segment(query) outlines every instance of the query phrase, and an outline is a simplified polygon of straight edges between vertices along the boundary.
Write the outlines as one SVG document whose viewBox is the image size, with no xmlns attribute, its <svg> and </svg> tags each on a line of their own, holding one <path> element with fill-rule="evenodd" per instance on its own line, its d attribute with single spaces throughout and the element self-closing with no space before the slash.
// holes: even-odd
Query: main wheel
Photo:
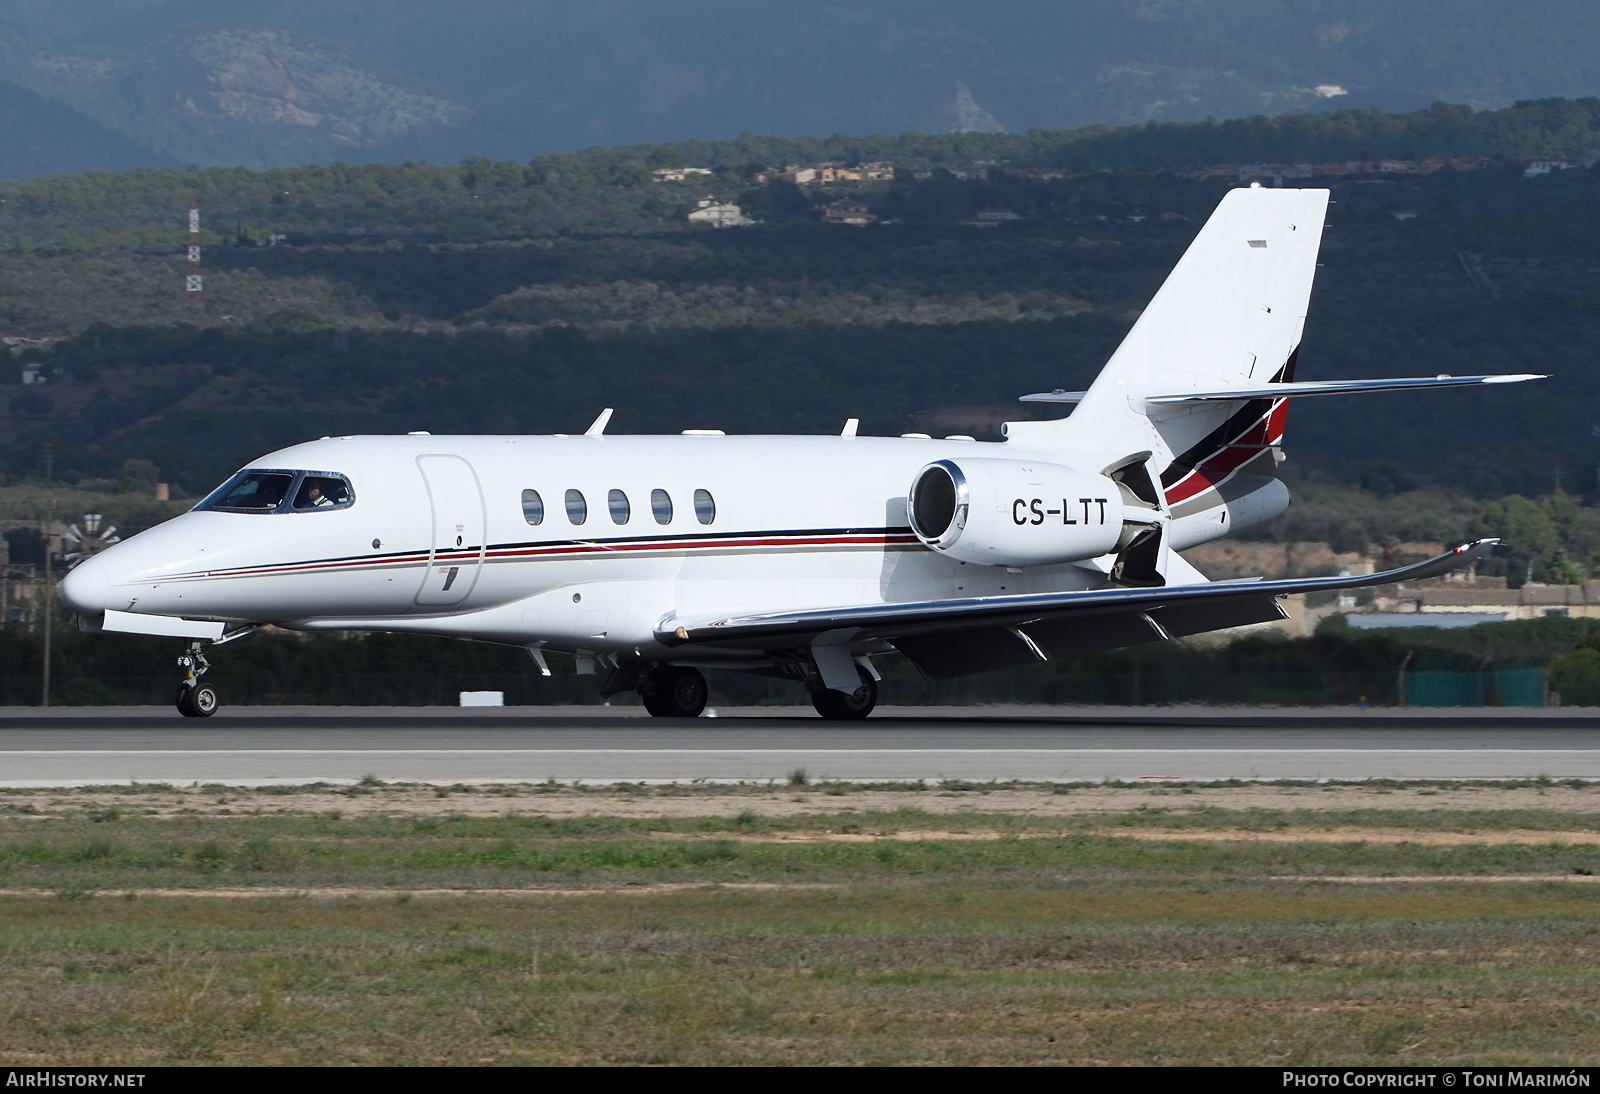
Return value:
<svg viewBox="0 0 1600 1094">
<path fill-rule="evenodd" d="M 654 678 L 654 694 L 644 696 L 646 709 L 654 716 L 691 718 L 698 717 L 706 705 L 708 689 L 705 679 L 699 671 L 693 668 L 668 666 L 658 671 Z"/>
<path fill-rule="evenodd" d="M 192 703 L 194 688 L 186 683 L 180 685 L 175 697 L 175 707 L 180 714 L 185 717 L 198 717 Z"/>
<path fill-rule="evenodd" d="M 201 684 L 191 689 L 190 705 L 194 716 L 205 718 L 214 714 L 220 705 L 220 700 L 216 689 L 209 685 Z"/>
<path fill-rule="evenodd" d="M 823 718 L 831 720 L 856 720 L 865 719 L 875 707 L 877 699 L 877 685 L 869 673 L 857 666 L 862 684 L 855 692 L 848 694 L 829 688 L 822 688 L 812 693 L 813 706 Z"/>
</svg>

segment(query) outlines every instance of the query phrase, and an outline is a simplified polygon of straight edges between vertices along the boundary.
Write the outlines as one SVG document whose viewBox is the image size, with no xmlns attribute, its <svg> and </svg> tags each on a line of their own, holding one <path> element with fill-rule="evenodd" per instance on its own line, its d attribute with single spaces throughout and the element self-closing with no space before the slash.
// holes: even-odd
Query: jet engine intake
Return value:
<svg viewBox="0 0 1600 1094">
<path fill-rule="evenodd" d="M 1017 567 L 1069 562 L 1098 557 L 1114 550 L 1123 531 L 1125 498 L 1117 483 L 1107 476 L 1052 464 L 1015 460 L 978 458 L 934 461 L 916 474 L 906 504 L 912 529 L 925 547 L 968 563 Z"/>
</svg>

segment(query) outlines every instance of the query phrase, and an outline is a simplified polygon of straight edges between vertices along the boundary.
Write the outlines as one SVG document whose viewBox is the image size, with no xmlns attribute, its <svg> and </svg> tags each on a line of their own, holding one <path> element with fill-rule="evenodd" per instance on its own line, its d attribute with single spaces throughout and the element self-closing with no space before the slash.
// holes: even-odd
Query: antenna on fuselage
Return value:
<svg viewBox="0 0 1600 1094">
<path fill-rule="evenodd" d="M 587 436 L 602 436 L 613 414 L 613 408 L 605 408 L 583 434 Z"/>
<path fill-rule="evenodd" d="M 853 437 L 857 435 L 859 424 L 859 418 L 848 418 L 841 432 L 841 436 L 848 437 Z"/>
</svg>

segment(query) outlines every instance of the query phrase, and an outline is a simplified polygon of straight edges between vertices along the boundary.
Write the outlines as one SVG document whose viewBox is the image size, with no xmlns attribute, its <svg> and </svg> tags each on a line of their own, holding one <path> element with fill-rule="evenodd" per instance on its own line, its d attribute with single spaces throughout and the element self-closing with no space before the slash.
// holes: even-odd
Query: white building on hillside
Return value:
<svg viewBox="0 0 1600 1094">
<path fill-rule="evenodd" d="M 718 203 L 703 199 L 697 208 L 687 215 L 691 224 L 707 224 L 716 228 L 723 228 L 755 225 L 757 221 L 744 216 L 739 205 L 730 203 Z"/>
</svg>

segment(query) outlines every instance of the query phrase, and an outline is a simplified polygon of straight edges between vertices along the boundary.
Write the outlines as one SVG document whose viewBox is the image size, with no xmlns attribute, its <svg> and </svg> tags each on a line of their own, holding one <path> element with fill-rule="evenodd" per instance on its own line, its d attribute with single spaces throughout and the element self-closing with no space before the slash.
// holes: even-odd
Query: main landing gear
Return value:
<svg viewBox="0 0 1600 1094">
<path fill-rule="evenodd" d="M 706 705 L 708 688 L 705 678 L 698 670 L 690 667 L 665 665 L 657 667 L 640 679 L 638 686 L 645 708 L 654 717 L 698 718 Z"/>
<path fill-rule="evenodd" d="M 824 719 L 835 720 L 864 720 L 873 710 L 877 701 L 877 683 L 865 669 L 858 667 L 861 684 L 854 692 L 849 694 L 827 687 L 818 680 L 812 686 L 811 694 L 813 706 Z"/>
<path fill-rule="evenodd" d="M 655 717 L 693 718 L 700 716 L 706 705 L 709 690 L 701 671 L 688 666 L 656 665 L 638 676 L 636 688 L 647 711 Z M 866 719 L 875 707 L 878 697 L 877 682 L 866 668 L 857 666 L 860 683 L 855 692 L 849 693 L 827 688 L 813 666 L 796 658 L 790 672 L 777 674 L 805 680 L 815 709 L 824 719 L 845 721 Z"/>
<path fill-rule="evenodd" d="M 202 643 L 196 639 L 188 643 L 185 653 L 178 658 L 178 665 L 185 670 L 185 677 L 177 692 L 175 706 L 179 713 L 186 717 L 210 717 L 220 707 L 220 700 L 216 689 L 210 685 L 201 683 L 199 678 L 209 670 L 209 664 L 202 651 Z"/>
</svg>

